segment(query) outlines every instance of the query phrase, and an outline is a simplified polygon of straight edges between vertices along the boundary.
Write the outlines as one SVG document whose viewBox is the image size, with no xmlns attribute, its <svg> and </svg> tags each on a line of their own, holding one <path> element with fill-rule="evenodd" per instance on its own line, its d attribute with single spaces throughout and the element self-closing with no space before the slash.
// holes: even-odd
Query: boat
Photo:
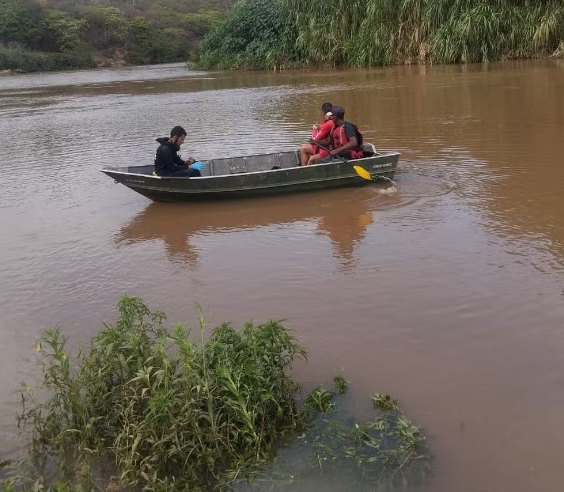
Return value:
<svg viewBox="0 0 564 492">
<path fill-rule="evenodd" d="M 391 181 L 396 170 L 400 153 L 393 151 L 377 151 L 372 144 L 364 143 L 364 158 L 348 161 L 343 159 L 309 166 L 300 166 L 299 152 L 295 151 L 215 159 L 203 161 L 206 165 L 201 177 L 160 177 L 155 174 L 153 165 L 106 168 L 100 170 L 119 183 L 155 201 L 184 201 L 258 196 L 282 193 L 306 191 L 347 186 L 358 186 L 377 181 Z"/>
</svg>

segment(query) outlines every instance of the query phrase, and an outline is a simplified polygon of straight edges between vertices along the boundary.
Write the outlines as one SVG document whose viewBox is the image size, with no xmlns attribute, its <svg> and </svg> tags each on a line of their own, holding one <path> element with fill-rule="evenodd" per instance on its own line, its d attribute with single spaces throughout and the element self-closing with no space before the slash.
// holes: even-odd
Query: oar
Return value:
<svg viewBox="0 0 564 492">
<path fill-rule="evenodd" d="M 343 162 L 351 165 L 354 169 L 358 175 L 364 179 L 372 181 L 373 179 L 369 172 L 364 169 L 363 167 L 356 165 L 353 164 L 348 160 L 338 155 L 335 155 L 330 157 L 335 157 L 342 161 Z M 316 146 L 330 154 L 330 150 L 321 145 L 317 143 L 316 142 Z"/>
</svg>

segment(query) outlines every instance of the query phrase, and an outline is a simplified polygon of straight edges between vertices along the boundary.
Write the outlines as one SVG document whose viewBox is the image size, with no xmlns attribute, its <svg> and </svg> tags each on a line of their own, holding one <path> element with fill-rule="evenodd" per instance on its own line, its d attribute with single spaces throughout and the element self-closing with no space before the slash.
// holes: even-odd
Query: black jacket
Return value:
<svg viewBox="0 0 564 492">
<path fill-rule="evenodd" d="M 188 169 L 188 166 L 186 162 L 179 157 L 178 153 L 179 147 L 172 143 L 168 137 L 158 138 L 155 140 L 160 143 L 155 155 L 155 171 L 157 175 L 169 175 L 179 171 Z"/>
</svg>

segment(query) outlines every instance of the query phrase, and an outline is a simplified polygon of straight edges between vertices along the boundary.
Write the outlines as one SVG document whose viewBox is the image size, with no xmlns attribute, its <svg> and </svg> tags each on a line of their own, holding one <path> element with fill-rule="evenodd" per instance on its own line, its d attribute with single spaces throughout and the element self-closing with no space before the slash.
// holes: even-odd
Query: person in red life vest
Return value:
<svg viewBox="0 0 564 492">
<path fill-rule="evenodd" d="M 345 112 L 343 108 L 334 105 L 332 112 L 332 119 L 334 123 L 334 127 L 331 134 L 331 148 L 329 156 L 316 161 L 320 163 L 330 162 L 336 156 L 344 158 L 348 160 L 363 158 L 362 137 L 356 126 L 352 123 L 345 121 L 344 118 Z"/>
<path fill-rule="evenodd" d="M 328 156 L 328 153 L 319 149 L 315 143 L 317 141 L 323 141 L 328 139 L 333 128 L 334 124 L 331 118 L 331 114 L 332 104 L 327 102 L 322 104 L 321 108 L 322 116 L 322 121 L 314 125 L 311 136 L 310 143 L 302 145 L 300 149 L 300 157 L 301 165 L 308 165 L 311 156 L 323 152 L 324 156 Z"/>
</svg>

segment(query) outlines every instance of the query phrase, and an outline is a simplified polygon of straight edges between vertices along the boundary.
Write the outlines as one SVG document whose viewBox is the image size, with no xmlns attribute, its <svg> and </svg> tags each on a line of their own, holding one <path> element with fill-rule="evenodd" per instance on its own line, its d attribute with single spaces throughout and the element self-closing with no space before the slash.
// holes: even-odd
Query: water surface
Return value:
<svg viewBox="0 0 564 492">
<path fill-rule="evenodd" d="M 560 61 L 532 61 L 458 67 L 396 67 L 371 70 L 267 73 L 193 73 L 182 65 L 12 76 L 0 78 L 0 229 L 0 458 L 13 455 L 18 447 L 14 422 L 19 381 L 34 378 L 35 339 L 46 326 L 61 325 L 74 344 L 87 339 L 115 317 L 115 306 L 122 295 L 140 295 L 152 308 L 164 310 L 172 320 L 196 323 L 196 301 L 202 303 L 210 323 L 283 318 L 310 351 L 309 362 L 296 373 L 305 384 L 328 382 L 340 371 L 351 383 L 352 409 L 360 416 L 370 413 L 369 394 L 386 391 L 400 399 L 408 416 L 424 428 L 436 456 L 430 490 L 438 492 L 553 491 L 561 488 L 564 439 L 564 232 L 562 191 L 564 143 L 564 64 Z M 375 146 L 402 151 L 395 195 L 383 194 L 377 186 L 272 198 L 201 204 L 158 204 L 108 180 L 99 170 L 103 166 L 151 162 L 157 138 L 181 123 L 189 133 L 182 155 L 201 159 L 293 149 L 305 141 L 324 101 L 339 104 Z"/>
</svg>

